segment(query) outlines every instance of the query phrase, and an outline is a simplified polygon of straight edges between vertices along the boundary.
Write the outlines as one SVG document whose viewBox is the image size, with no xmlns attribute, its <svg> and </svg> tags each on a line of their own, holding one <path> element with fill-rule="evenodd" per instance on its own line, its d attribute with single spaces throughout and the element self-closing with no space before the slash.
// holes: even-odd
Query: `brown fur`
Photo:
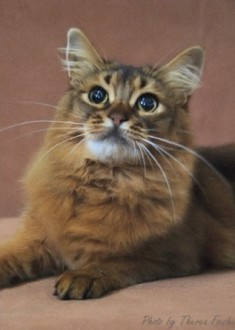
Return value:
<svg viewBox="0 0 235 330">
<path fill-rule="evenodd" d="M 203 62 L 203 52 L 198 46 L 187 50 L 168 64 L 159 68 L 146 67 L 136 68 L 102 60 L 91 44 L 79 30 L 73 29 L 69 31 L 66 64 L 70 74 L 71 87 L 59 104 L 54 123 L 49 129 L 43 146 L 35 160 L 30 166 L 24 181 L 27 201 L 21 229 L 12 241 L 2 244 L 0 251 L 0 285 L 5 286 L 18 282 L 52 274 L 62 274 L 57 281 L 55 292 L 61 299 L 79 299 L 99 297 L 109 291 L 137 283 L 170 277 L 196 274 L 207 266 L 235 268 L 235 186 L 234 182 L 235 146 L 212 149 L 195 150 L 190 131 L 188 108 L 189 97 L 198 85 Z M 156 110 L 148 112 L 137 108 L 139 96 L 147 94 L 158 96 L 159 104 Z M 109 103 L 93 104 L 87 95 L 94 86 L 102 86 L 108 93 Z M 90 147 L 86 141 L 93 140 L 101 142 Z M 120 129 L 123 135 L 120 139 Z"/>
</svg>

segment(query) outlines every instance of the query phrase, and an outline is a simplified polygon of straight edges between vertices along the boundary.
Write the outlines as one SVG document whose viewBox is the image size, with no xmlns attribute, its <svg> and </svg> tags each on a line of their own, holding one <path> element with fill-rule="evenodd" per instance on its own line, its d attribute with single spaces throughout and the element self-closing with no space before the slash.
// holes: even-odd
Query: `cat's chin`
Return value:
<svg viewBox="0 0 235 330">
<path fill-rule="evenodd" d="M 114 138 L 109 138 L 98 140 L 92 139 L 87 141 L 87 146 L 90 152 L 95 159 L 106 163 L 112 162 L 113 163 L 136 162 L 139 157 L 137 151 L 126 142 L 121 140 L 118 141 Z"/>
</svg>

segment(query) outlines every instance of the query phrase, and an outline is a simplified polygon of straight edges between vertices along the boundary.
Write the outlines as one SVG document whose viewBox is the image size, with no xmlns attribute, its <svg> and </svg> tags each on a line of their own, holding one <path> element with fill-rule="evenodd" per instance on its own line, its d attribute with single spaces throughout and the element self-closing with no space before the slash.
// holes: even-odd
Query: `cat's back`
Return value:
<svg viewBox="0 0 235 330">
<path fill-rule="evenodd" d="M 234 171 L 235 165 L 235 145 L 230 145 L 216 148 L 211 147 L 197 148 L 198 155 L 195 166 L 195 178 L 193 186 L 192 200 L 192 204 L 196 204 L 213 218 L 225 223 L 231 223 L 231 225 L 235 226 L 235 175 Z"/>
<path fill-rule="evenodd" d="M 228 181 L 232 186 L 235 195 L 235 144 L 228 144 L 230 145 L 216 147 L 214 148 L 199 148 L 199 153 L 218 170 Z"/>
</svg>

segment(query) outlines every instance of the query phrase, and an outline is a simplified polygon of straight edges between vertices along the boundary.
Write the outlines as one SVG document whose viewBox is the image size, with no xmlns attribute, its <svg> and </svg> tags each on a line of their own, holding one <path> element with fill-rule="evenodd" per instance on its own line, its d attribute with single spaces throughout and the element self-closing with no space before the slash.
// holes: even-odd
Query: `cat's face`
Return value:
<svg viewBox="0 0 235 330">
<path fill-rule="evenodd" d="M 104 162 L 143 162 L 146 157 L 151 159 L 156 151 L 157 142 L 155 138 L 173 140 L 181 144 L 182 132 L 187 130 L 187 100 L 199 83 L 203 59 L 203 53 L 200 47 L 192 48 L 181 54 L 170 63 L 160 68 L 146 67 L 137 68 L 103 60 L 84 35 L 78 29 L 71 29 L 68 34 L 68 43 L 66 51 L 67 57 L 65 62 L 71 81 L 73 99 L 71 103 L 72 107 L 68 112 L 67 117 L 71 120 L 77 120 L 82 126 L 83 135 L 82 140 L 94 158 Z"/>
<path fill-rule="evenodd" d="M 80 88 L 76 89 L 77 93 L 77 110 L 83 119 L 85 136 L 87 138 L 86 143 L 91 152 L 99 159 L 103 161 L 115 160 L 116 161 L 129 160 L 137 160 L 138 156 L 146 142 L 149 132 L 154 134 L 158 131 L 160 135 L 171 125 L 171 121 L 174 116 L 173 111 L 164 102 L 164 95 L 160 83 L 152 77 L 149 70 L 137 69 L 126 66 L 114 65 L 105 66 L 95 74 L 85 79 Z"/>
</svg>

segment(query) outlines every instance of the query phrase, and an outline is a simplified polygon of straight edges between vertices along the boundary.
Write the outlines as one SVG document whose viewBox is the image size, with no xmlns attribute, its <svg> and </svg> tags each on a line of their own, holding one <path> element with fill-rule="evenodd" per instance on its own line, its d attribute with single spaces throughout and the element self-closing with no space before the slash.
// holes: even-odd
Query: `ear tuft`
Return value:
<svg viewBox="0 0 235 330">
<path fill-rule="evenodd" d="M 74 80 L 80 80 L 86 74 L 88 74 L 98 68 L 100 68 L 103 62 L 101 57 L 84 34 L 83 35 L 82 31 L 76 28 L 70 28 L 67 34 L 67 46 L 65 50 L 66 56 L 66 60 L 63 61 L 65 68 L 68 72 L 69 77 L 70 77 Z"/>
<path fill-rule="evenodd" d="M 196 46 L 186 50 L 180 54 L 174 59 L 160 70 L 162 72 L 164 80 L 170 88 L 174 89 L 178 93 L 182 93 L 187 96 L 191 95 L 194 91 L 194 90 L 200 86 L 201 76 L 203 68 L 204 58 L 204 52 L 202 48 L 198 46 Z"/>
</svg>

